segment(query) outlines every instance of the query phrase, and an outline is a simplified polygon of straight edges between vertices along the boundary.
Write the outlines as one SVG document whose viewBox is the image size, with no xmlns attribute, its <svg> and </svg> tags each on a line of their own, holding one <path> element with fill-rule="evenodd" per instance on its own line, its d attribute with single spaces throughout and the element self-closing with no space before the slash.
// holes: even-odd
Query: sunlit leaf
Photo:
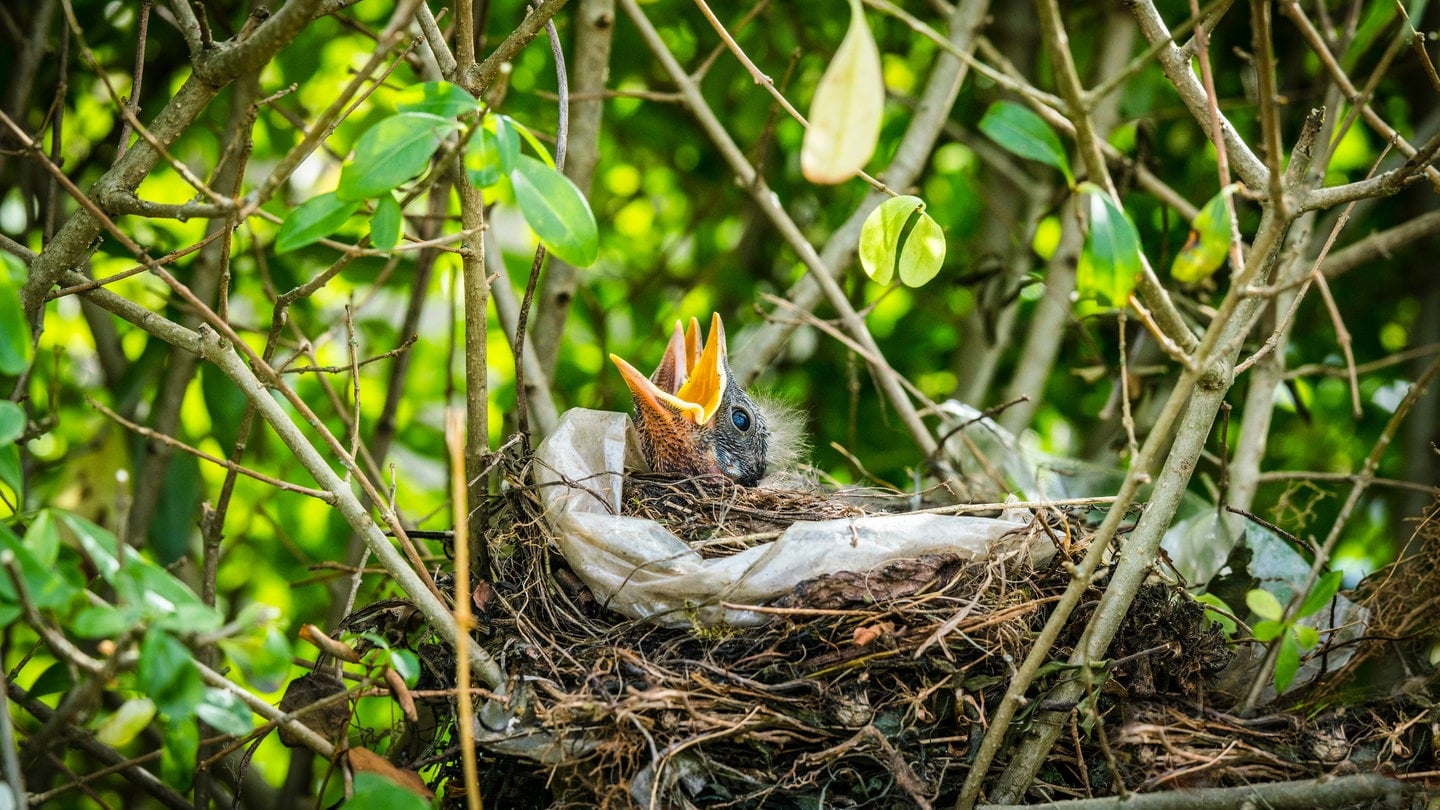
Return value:
<svg viewBox="0 0 1440 810">
<path fill-rule="evenodd" d="M 205 693 L 198 670 L 187 647 L 172 635 L 152 626 L 142 640 L 136 673 L 141 690 L 155 700 L 160 711 L 178 723 L 191 716 Z"/>
<path fill-rule="evenodd" d="M 1302 649 L 1309 649 L 1314 647 L 1319 641 L 1319 631 L 1315 628 L 1308 625 L 1297 624 L 1293 626 L 1294 635 L 1299 645 Z"/>
<path fill-rule="evenodd" d="M 222 733 L 234 736 L 242 736 L 249 733 L 254 727 L 253 716 L 249 707 L 230 691 L 217 688 L 206 688 L 202 701 L 195 707 L 196 715 L 210 727 Z"/>
<path fill-rule="evenodd" d="M 517 202 L 527 222 L 548 250 L 563 260 L 579 268 L 593 264 L 598 254 L 598 229 L 588 203 L 577 187 L 566 177 L 538 160 L 527 156 L 520 156 L 510 177 Z"/>
<path fill-rule="evenodd" d="M 1053 129 L 1038 115 L 1022 105 L 1012 101 L 1004 100 L 992 103 L 978 125 L 981 132 L 1003 148 L 1021 157 L 1047 164 L 1059 170 L 1065 177 L 1068 185 L 1074 186 L 1075 182 L 1064 147 Z"/>
<path fill-rule="evenodd" d="M 33 352 L 31 330 L 21 303 L 18 284 L 10 271 L 15 260 L 4 253 L 4 266 L 0 268 L 0 375 L 18 376 L 29 366 Z"/>
<path fill-rule="evenodd" d="M 127 700 L 117 709 L 102 721 L 95 731 L 96 740 L 113 747 L 122 746 L 130 742 L 144 730 L 155 717 L 157 709 L 155 702 L 147 697 L 142 696 Z"/>
<path fill-rule="evenodd" d="M 1275 666 L 1274 683 L 1277 691 L 1282 692 L 1291 684 L 1298 669 L 1301 651 L 1294 634 L 1286 633 L 1281 639 Z"/>
<path fill-rule="evenodd" d="M 1249 591 L 1246 595 L 1246 603 L 1250 610 L 1262 618 L 1277 621 L 1283 617 L 1283 608 L 1277 598 L 1269 592 L 1258 588 Z"/>
<path fill-rule="evenodd" d="M 1251 628 L 1253 637 L 1257 640 L 1263 642 L 1268 642 L 1280 636 L 1285 630 L 1287 626 L 1276 620 L 1267 619 L 1255 623 Z"/>
<path fill-rule="evenodd" d="M 86 606 L 79 611 L 70 623 L 71 630 L 81 638 L 94 639 L 115 638 L 129 630 L 132 622 L 122 611 L 111 606 L 100 604 L 92 604 Z"/>
<path fill-rule="evenodd" d="M 520 154 L 519 139 L 513 120 L 503 115 L 496 115 L 493 119 L 493 126 L 496 139 L 497 159 L 500 172 L 504 175 L 509 175 L 514 171 Z"/>
<path fill-rule="evenodd" d="M 1225 201 L 1239 188 L 1239 184 L 1232 183 L 1211 198 L 1194 218 L 1187 241 L 1175 258 L 1171 267 L 1171 277 L 1183 283 L 1194 283 L 1208 277 L 1222 265 L 1228 254 L 1231 238 L 1228 215 Z"/>
<path fill-rule="evenodd" d="M 946 249 L 943 233 L 938 224 L 926 213 L 924 200 L 913 196 L 900 196 L 885 201 L 870 213 L 862 227 L 858 248 L 862 268 L 871 279 L 880 284 L 889 284 L 897 271 L 902 282 L 910 286 L 920 286 L 934 277 L 942 265 Z"/>
<path fill-rule="evenodd" d="M 395 247 L 400 241 L 402 226 L 402 213 L 398 203 L 390 193 L 383 193 L 379 198 L 370 220 L 371 242 L 378 249 L 389 250 Z"/>
<path fill-rule="evenodd" d="M 497 117 L 505 122 L 511 130 L 519 134 L 531 147 L 541 161 L 551 168 L 555 169 L 555 163 L 547 148 L 533 132 L 527 127 L 514 119 L 502 115 Z M 516 148 L 518 155 L 518 142 Z"/>
<path fill-rule="evenodd" d="M 499 182 L 502 176 L 499 139 L 494 131 L 478 126 L 470 135 L 465 156 L 466 171 L 471 183 L 476 187 L 487 188 Z"/>
<path fill-rule="evenodd" d="M 421 112 L 449 118 L 454 118 L 466 113 L 475 112 L 483 108 L 483 104 L 462 88 L 452 83 L 441 81 L 435 81 L 412 85 L 396 95 L 395 103 L 396 109 L 405 112 Z"/>
<path fill-rule="evenodd" d="M 0 400 L 0 445 L 12 444 L 22 436 L 26 425 L 26 417 L 23 408 L 15 403 L 7 400 Z"/>
<path fill-rule="evenodd" d="M 1101 307 L 1124 307 L 1142 269 L 1138 232 L 1126 213 L 1115 205 L 1108 194 L 1091 184 L 1082 184 L 1082 199 L 1086 201 L 1089 218 L 1089 228 L 1077 271 L 1077 289 L 1081 299 L 1098 302 Z"/>
<path fill-rule="evenodd" d="M 1301 617 L 1312 615 L 1327 606 L 1337 593 L 1343 579 L 1343 571 L 1335 570 L 1327 573 L 1320 578 L 1303 603 L 1296 616 Z"/>
<path fill-rule="evenodd" d="M 845 36 L 817 86 L 808 114 L 808 124 L 801 148 L 801 166 L 804 177 L 813 183 L 834 184 L 855 177 L 874 154 L 882 124 L 885 90 L 879 51 L 869 27 L 859 0 L 851 0 L 851 20 Z"/>
<path fill-rule="evenodd" d="M 419 175 L 428 167 L 431 156 L 447 136 L 457 131 L 460 125 L 455 119 L 422 112 L 403 112 L 382 120 L 362 134 L 355 146 L 353 158 L 343 167 L 337 195 L 346 201 L 360 201 L 386 192 Z"/>
<path fill-rule="evenodd" d="M 334 233 L 360 208 L 360 201 L 344 201 L 333 191 L 313 197 L 298 207 L 287 216 L 276 238 L 276 254 L 283 254 L 313 243 Z"/>
</svg>

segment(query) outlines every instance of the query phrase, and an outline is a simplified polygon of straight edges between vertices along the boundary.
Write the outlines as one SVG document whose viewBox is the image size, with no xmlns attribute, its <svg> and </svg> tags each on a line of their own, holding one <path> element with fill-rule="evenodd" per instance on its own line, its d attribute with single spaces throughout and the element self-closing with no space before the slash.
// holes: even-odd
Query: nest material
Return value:
<svg viewBox="0 0 1440 810">
<path fill-rule="evenodd" d="M 746 631 L 667 629 L 605 613 L 553 550 L 535 493 L 516 483 L 491 514 L 499 546 L 494 599 L 484 610 L 482 640 L 507 666 L 527 705 L 510 708 L 575 746 L 563 761 L 545 765 L 488 752 L 481 755 L 482 790 L 501 807 L 932 807 L 953 802 L 993 708 L 1069 579 L 1063 554 L 1042 571 L 1019 559 L 975 565 L 943 554 L 900 561 L 870 572 L 818 577 L 771 605 L 775 621 Z M 1337 761 L 1334 739 L 1358 740 L 1357 714 L 1291 715 L 1242 721 L 1214 710 L 1207 684 L 1231 659 L 1224 637 L 1196 603 L 1173 585 L 1159 579 L 1142 590 L 1112 651 L 1116 660 L 1109 670 L 1095 675 L 1094 698 L 1084 710 L 1045 704 L 1044 691 L 1073 672 L 1058 671 L 1037 683 L 1031 708 L 1068 710 L 1068 731 L 1052 751 L 1035 796 L 1058 798 L 1114 795 L 1118 792 L 1306 777 L 1331 772 Z M 856 507 L 732 487 L 693 487 L 635 479 L 626 501 L 660 513 L 700 544 L 779 529 L 786 514 L 823 515 Z M 440 765 L 430 779 L 459 779 L 454 743 L 444 731 L 449 701 L 433 704 L 440 730 L 414 760 Z M 427 674 L 425 687 L 453 688 L 453 651 L 431 643 L 420 650 Z M 1053 512 L 1044 518 L 1075 539 L 1063 547 L 1069 555 L 1083 554 L 1087 528 L 1071 516 Z M 1058 661 L 1067 654 L 1090 611 L 1081 610 L 1053 652 Z M 1426 726 L 1412 721 L 1409 756 L 1423 756 L 1414 740 Z M 1374 740 L 1378 714 L 1362 721 Z M 1094 587 L 1083 603 L 1093 606 L 1100 592 Z"/>
</svg>

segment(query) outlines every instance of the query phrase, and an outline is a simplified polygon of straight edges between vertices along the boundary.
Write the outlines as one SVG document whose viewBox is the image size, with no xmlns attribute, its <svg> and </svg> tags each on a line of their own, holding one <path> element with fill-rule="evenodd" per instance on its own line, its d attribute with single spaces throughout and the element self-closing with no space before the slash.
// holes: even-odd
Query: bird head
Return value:
<svg viewBox="0 0 1440 810">
<path fill-rule="evenodd" d="M 698 321 L 692 317 L 687 331 L 677 322 L 658 369 L 648 378 L 619 356 L 610 354 L 631 392 L 635 407 L 634 420 L 643 454 L 655 472 L 685 476 L 723 474 L 746 486 L 754 486 L 765 474 L 768 433 L 766 422 L 753 401 L 735 382 L 729 366 L 723 326 L 718 314 L 713 315 L 708 341 L 702 341 Z"/>
</svg>

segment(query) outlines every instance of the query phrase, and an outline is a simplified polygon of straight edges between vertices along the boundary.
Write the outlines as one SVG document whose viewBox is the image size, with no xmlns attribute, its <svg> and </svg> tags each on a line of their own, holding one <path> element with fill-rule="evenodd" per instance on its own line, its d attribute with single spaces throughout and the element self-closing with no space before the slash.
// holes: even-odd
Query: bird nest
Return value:
<svg viewBox="0 0 1440 810">
<path fill-rule="evenodd" d="M 866 572 L 842 572 L 811 578 L 758 610 L 771 620 L 759 626 L 667 626 L 617 615 L 600 602 L 559 552 L 528 458 L 509 467 L 506 492 L 488 505 L 494 555 L 491 585 L 475 594 L 480 617 L 476 639 L 504 666 L 508 684 L 478 714 L 480 788 L 491 806 L 522 808 L 615 807 L 932 807 L 953 804 L 994 709 L 1088 547 L 1092 526 L 1084 512 L 1049 509 L 1038 512 L 1024 531 L 1053 538 L 1058 552 L 1040 566 L 1024 555 L 978 560 L 943 553 L 900 559 Z M 1054 799 L 1307 778 L 1349 769 L 1411 771 L 1433 769 L 1432 725 L 1440 717 L 1428 702 L 1396 692 L 1357 705 L 1338 696 L 1363 681 L 1364 655 L 1309 687 L 1300 709 L 1243 720 L 1224 711 L 1234 703 L 1224 679 L 1235 671 L 1231 644 L 1182 587 L 1156 575 L 1137 598 L 1083 705 L 1053 705 L 1045 696 L 1057 682 L 1086 674 L 1055 666 L 1037 681 L 1016 721 L 1021 729 L 1040 711 L 1067 710 L 1069 719 L 1029 795 Z M 739 549 L 780 528 L 785 515 L 823 516 L 859 508 L 809 493 L 630 479 L 626 507 L 669 519 L 700 547 Z M 447 787 L 447 806 L 464 806 L 455 711 L 454 650 L 431 639 L 417 644 L 430 722 L 392 745 L 391 760 Z M 1440 600 L 1440 565 L 1430 559 L 1399 572 L 1411 594 L 1427 594 L 1428 613 L 1403 606 L 1412 623 L 1394 632 L 1433 631 Z M 1105 583 L 1095 582 L 1056 643 L 1050 659 L 1062 661 L 1077 642 Z M 518 738 L 546 741 L 523 750 L 506 744 Z M 1428 549 L 1440 549 L 1440 535 L 1432 527 Z"/>
</svg>

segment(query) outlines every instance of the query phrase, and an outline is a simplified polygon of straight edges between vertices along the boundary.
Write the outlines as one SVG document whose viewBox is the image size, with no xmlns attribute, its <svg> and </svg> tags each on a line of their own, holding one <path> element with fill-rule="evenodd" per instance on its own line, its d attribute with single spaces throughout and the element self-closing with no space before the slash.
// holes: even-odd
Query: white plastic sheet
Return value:
<svg viewBox="0 0 1440 810">
<path fill-rule="evenodd" d="M 573 408 L 562 416 L 556 428 L 536 452 L 536 476 L 549 521 L 565 559 L 603 605 L 626 616 L 671 626 L 710 625 L 754 626 L 768 620 L 766 613 L 726 607 L 724 603 L 758 606 L 792 591 L 800 581 L 844 571 L 866 572 L 893 560 L 931 554 L 955 554 L 978 561 L 1027 553 L 1037 563 L 1053 554 L 1053 546 L 1043 533 L 1025 532 L 1032 518 L 1028 512 L 1008 512 L 996 519 L 926 514 L 885 515 L 794 523 L 775 540 L 727 557 L 706 559 L 655 521 L 619 515 L 629 420 L 625 414 Z"/>
</svg>

